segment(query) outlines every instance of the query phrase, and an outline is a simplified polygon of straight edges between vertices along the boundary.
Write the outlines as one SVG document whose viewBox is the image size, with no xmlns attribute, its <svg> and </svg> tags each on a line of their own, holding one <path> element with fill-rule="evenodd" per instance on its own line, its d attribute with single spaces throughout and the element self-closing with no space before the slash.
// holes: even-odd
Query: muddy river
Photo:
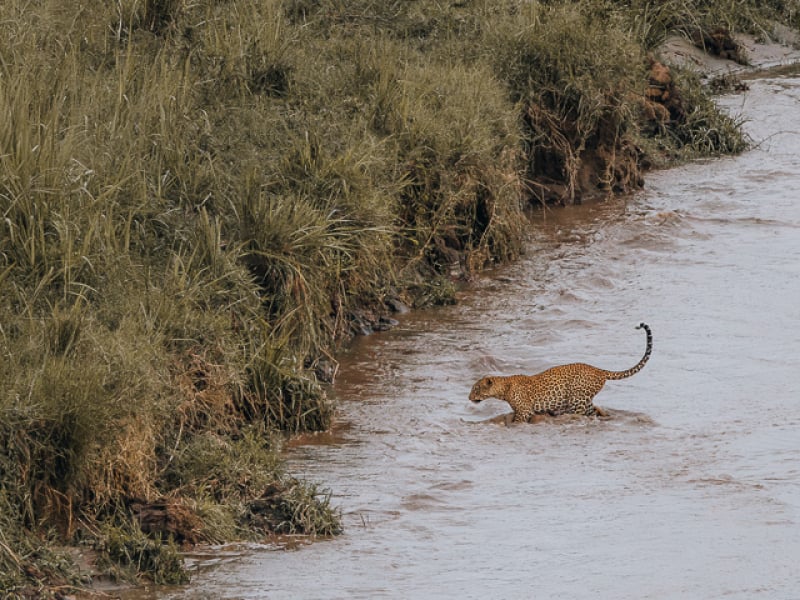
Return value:
<svg viewBox="0 0 800 600">
<path fill-rule="evenodd" d="M 290 450 L 291 471 L 331 488 L 347 529 L 343 536 L 292 550 L 273 548 L 251 550 L 195 574 L 191 586 L 159 592 L 159 598 L 447 598 L 800 599 L 800 125 L 800 78 L 778 77 L 752 82 L 750 92 L 723 100 L 733 113 L 742 114 L 758 147 L 739 158 L 706 161 L 649 176 L 646 190 L 634 197 L 540 214 L 526 256 L 516 264 L 486 275 L 461 292 L 460 305 L 405 315 L 394 331 L 360 339 L 343 359 L 334 391 L 340 411 L 335 432 Z M 644 352 L 645 335 L 634 327 L 643 320 L 652 327 L 655 345 L 649 364 L 633 378 L 607 383 L 595 402 L 611 412 L 610 420 L 586 418 L 507 427 L 485 421 L 510 410 L 496 399 L 474 406 L 466 399 L 473 381 L 488 373 L 533 373 L 559 363 L 582 361 L 618 371 L 633 366 Z"/>
</svg>

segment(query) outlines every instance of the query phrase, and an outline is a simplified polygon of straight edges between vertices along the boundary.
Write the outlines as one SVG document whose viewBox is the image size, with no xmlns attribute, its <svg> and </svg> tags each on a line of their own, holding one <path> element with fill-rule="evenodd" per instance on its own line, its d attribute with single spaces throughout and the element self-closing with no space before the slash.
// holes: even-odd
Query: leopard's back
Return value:
<svg viewBox="0 0 800 600">
<path fill-rule="evenodd" d="M 511 395 L 515 396 L 517 406 L 515 411 L 521 414 L 520 420 L 528 420 L 532 414 L 543 414 L 558 415 L 567 413 L 584 414 L 588 415 L 595 414 L 595 408 L 592 403 L 592 399 L 602 388 L 606 380 L 605 371 L 584 363 L 573 363 L 554 367 L 533 376 L 512 376 L 509 390 Z"/>
</svg>

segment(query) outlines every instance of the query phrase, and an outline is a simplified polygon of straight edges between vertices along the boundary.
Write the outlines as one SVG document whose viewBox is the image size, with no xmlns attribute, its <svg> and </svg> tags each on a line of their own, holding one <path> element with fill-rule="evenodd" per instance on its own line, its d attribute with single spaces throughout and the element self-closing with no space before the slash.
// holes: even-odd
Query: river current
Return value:
<svg viewBox="0 0 800 600">
<path fill-rule="evenodd" d="M 428 598 L 790 599 L 800 597 L 800 118 L 800 78 L 788 76 L 752 81 L 748 92 L 721 100 L 733 114 L 743 115 L 756 147 L 739 157 L 705 161 L 649 175 L 645 190 L 632 197 L 538 213 L 534 218 L 534 234 L 523 260 L 485 275 L 461 292 L 459 305 L 403 315 L 396 330 L 359 339 L 343 358 L 334 391 L 339 414 L 334 432 L 293 446 L 288 453 L 291 472 L 330 487 L 347 529 L 343 535 L 292 550 L 275 547 L 253 550 L 196 573 L 190 586 L 160 591 L 159 598 L 325 599 Z M 466 399 L 473 382 L 485 374 L 535 373 L 560 363 L 585 362 L 616 371 L 633 366 L 644 353 L 645 335 L 634 327 L 643 320 L 653 328 L 653 357 L 641 372 L 629 379 L 609 382 L 594 401 L 611 412 L 611 419 L 577 418 L 508 427 L 486 421 L 510 409 L 495 399 L 474 406 Z"/>
</svg>

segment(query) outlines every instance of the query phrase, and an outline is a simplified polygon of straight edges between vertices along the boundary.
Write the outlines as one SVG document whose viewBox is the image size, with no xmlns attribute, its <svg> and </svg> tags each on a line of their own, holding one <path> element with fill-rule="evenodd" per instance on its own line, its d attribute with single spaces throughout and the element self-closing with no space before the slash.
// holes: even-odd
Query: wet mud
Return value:
<svg viewBox="0 0 800 600">
<path fill-rule="evenodd" d="M 395 330 L 360 339 L 342 359 L 334 391 L 339 405 L 334 432 L 294 441 L 287 451 L 293 472 L 331 487 L 347 528 L 342 536 L 288 552 L 279 545 L 253 550 L 196 573 L 191 585 L 137 598 L 616 598 L 790 598 L 798 595 L 797 560 L 800 555 L 800 406 L 797 382 L 800 351 L 800 138 L 800 79 L 785 77 L 751 82 L 749 92 L 725 100 L 733 113 L 743 115 L 757 146 L 742 157 L 701 162 L 652 176 L 646 189 L 630 198 L 536 213 L 535 233 L 521 262 L 480 279 L 461 292 L 460 305 L 402 315 Z M 655 350 L 645 368 L 630 379 L 608 382 L 595 400 L 609 418 L 561 417 L 505 427 L 508 404 L 492 399 L 475 406 L 467 400 L 471 384 L 486 374 L 535 373 L 559 363 L 584 362 L 612 370 L 628 368 L 641 354 L 640 320 L 652 326 Z"/>
</svg>

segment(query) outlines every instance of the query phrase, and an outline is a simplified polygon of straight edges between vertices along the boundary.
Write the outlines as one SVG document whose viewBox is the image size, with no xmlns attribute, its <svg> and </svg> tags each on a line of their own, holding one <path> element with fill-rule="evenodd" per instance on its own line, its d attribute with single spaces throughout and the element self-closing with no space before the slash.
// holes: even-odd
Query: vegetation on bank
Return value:
<svg viewBox="0 0 800 600">
<path fill-rule="evenodd" d="M 718 112 L 696 78 L 664 68 L 650 53 L 669 31 L 697 37 L 741 29 L 765 33 L 771 17 L 798 25 L 797 2 L 557 1 L 377 2 L 373 0 L 118 0 L 6 0 L 0 7 L 0 589 L 13 596 L 37 595 L 50 586 L 80 584 L 63 544 L 82 545 L 98 553 L 98 567 L 119 578 L 144 572 L 157 582 L 180 581 L 185 577 L 176 544 L 249 538 L 275 533 L 335 534 L 341 527 L 327 493 L 287 475 L 278 459 L 282 434 L 328 428 L 333 409 L 322 384 L 335 370 L 334 349 L 352 334 L 382 327 L 397 307 L 452 301 L 451 276 L 517 257 L 525 234 L 524 209 L 531 204 L 578 202 L 587 195 L 623 192 L 641 184 L 643 167 L 669 160 L 742 150 L 744 142 L 737 124 Z"/>
</svg>

